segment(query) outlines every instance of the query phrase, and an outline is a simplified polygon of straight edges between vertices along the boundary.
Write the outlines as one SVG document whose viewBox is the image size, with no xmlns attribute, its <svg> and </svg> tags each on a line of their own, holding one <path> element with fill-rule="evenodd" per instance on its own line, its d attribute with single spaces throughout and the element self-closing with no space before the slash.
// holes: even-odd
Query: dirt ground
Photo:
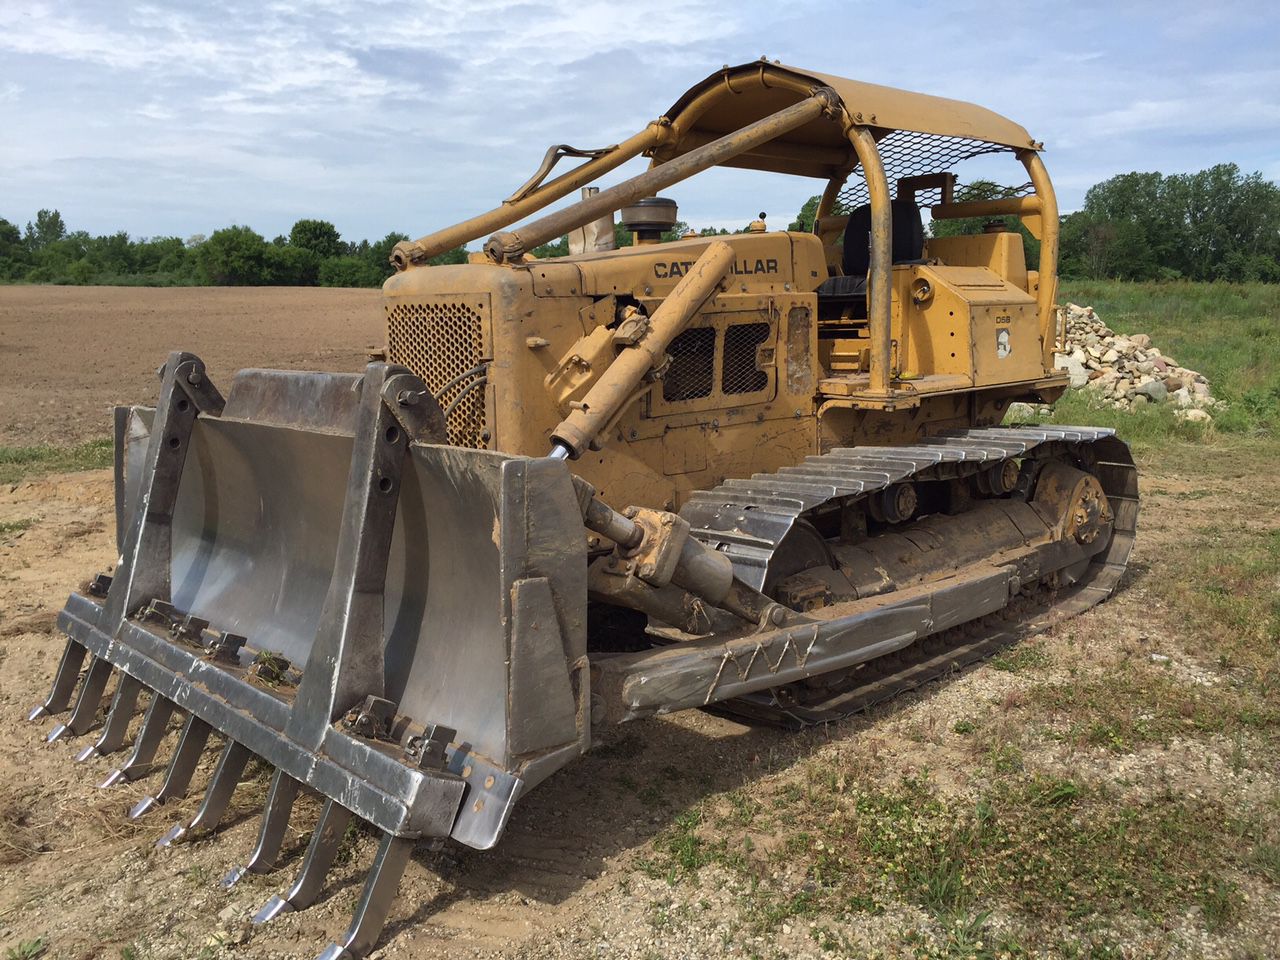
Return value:
<svg viewBox="0 0 1280 960">
<path fill-rule="evenodd" d="M 235 370 L 254 366 L 342 371 L 359 369 L 364 363 L 366 347 L 384 342 L 380 291 L 315 288 L 165 288 L 0 286 L 0 445 L 70 444 L 110 434 L 111 408 L 118 404 L 150 401 L 157 390 L 156 370 L 174 348 L 192 352 L 203 358 L 215 383 L 226 389 Z"/>
<path fill-rule="evenodd" d="M 752 901 L 713 865 L 693 884 L 671 882 L 646 869 L 659 839 L 691 809 L 768 796 L 811 780 L 817 762 L 884 782 L 927 771 L 942 791 L 963 792 L 984 776 L 953 727 L 978 704 L 1013 703 L 1013 693 L 1039 681 L 984 665 L 848 722 L 800 735 L 746 727 L 694 711 L 613 730 L 587 758 L 551 778 L 518 807 L 502 843 L 484 854 L 451 844 L 418 846 L 376 957 L 514 957 L 925 956 L 904 945 L 903 932 L 932 922 L 912 906 L 867 915 L 857 935 L 865 950 L 822 948 L 812 920 L 787 921 L 760 933 L 746 914 Z M 68 591 L 113 561 L 113 518 L 108 471 L 38 477 L 0 488 L 0 949 L 7 960 L 38 938 L 51 958 L 310 958 L 345 928 L 377 839 L 359 834 L 334 870 L 318 905 L 250 931 L 248 917 L 291 880 L 318 806 L 303 802 L 283 868 L 223 891 L 217 880 L 251 850 L 268 774 L 259 770 L 242 783 L 219 833 L 158 852 L 154 840 L 195 808 L 213 756 L 207 756 L 192 796 L 131 823 L 124 815 L 155 779 L 98 790 L 115 757 L 72 762 L 82 743 L 43 743 L 50 721 L 28 724 L 24 714 L 43 697 L 62 645 L 53 620 Z M 204 354 L 217 378 L 244 364 L 350 369 L 380 336 L 376 292 L 0 288 L 0 440 L 8 444 L 101 436 L 110 404 L 148 399 L 155 387 L 150 373 L 172 345 Z M 1038 647 L 1053 670 L 1072 674 L 1098 652 L 1133 646 L 1142 658 L 1157 651 L 1195 678 L 1215 669 L 1182 653 L 1177 623 L 1168 623 L 1159 584 L 1184 552 L 1187 530 L 1203 526 L 1238 501 L 1238 476 L 1187 477 L 1166 463 L 1144 465 L 1144 520 L 1130 573 L 1118 598 L 1043 637 Z M 1156 783 L 1186 791 L 1225 791 L 1242 802 L 1260 793 L 1275 805 L 1279 771 L 1262 763 L 1230 783 L 1214 750 L 1191 749 L 1195 763 L 1173 752 L 1067 751 L 1050 737 L 1025 762 L 1141 792 Z M 1225 934 L 1207 936 L 1194 922 L 1121 930 L 1124 957 L 1260 957 L 1280 955 L 1280 899 L 1274 887 L 1251 883 L 1247 915 Z M 1249 523 L 1277 528 L 1280 479 L 1260 480 Z M 70 406 L 57 400 L 69 382 L 82 397 Z"/>
</svg>

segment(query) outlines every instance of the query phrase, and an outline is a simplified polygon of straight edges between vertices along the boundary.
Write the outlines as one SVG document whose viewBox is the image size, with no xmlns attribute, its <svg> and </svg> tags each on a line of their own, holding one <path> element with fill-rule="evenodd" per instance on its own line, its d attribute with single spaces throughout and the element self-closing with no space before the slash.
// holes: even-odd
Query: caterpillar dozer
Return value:
<svg viewBox="0 0 1280 960">
<path fill-rule="evenodd" d="M 976 106 L 759 61 L 715 72 L 632 138 L 600 150 L 553 146 L 532 178 L 492 211 L 395 248 L 385 292 L 386 348 L 361 372 L 240 371 L 223 396 L 196 355 L 175 351 L 164 365 L 157 404 L 116 410 L 117 563 L 71 595 L 57 622 L 68 639 L 48 696 L 31 717 L 59 716 L 48 740 L 87 736 L 79 759 L 122 755 L 104 787 L 156 773 L 154 789 L 130 813 L 137 818 L 187 793 L 210 738 L 221 745 L 197 812 L 159 839 L 161 846 L 216 827 L 251 757 L 274 770 L 255 847 L 223 882 L 275 867 L 296 796 L 305 789 L 325 800 L 295 881 L 261 908 L 258 923 L 315 901 L 353 816 L 380 832 L 380 843 L 348 932 L 319 955 L 359 958 L 376 943 L 415 841 L 433 837 L 489 849 L 526 792 L 590 748 L 607 725 L 703 707 L 751 721 L 796 725 L 828 722 L 981 658 L 1022 635 L 1106 599 L 1124 571 L 1139 511 L 1136 471 L 1126 445 L 1104 428 L 1000 426 L 1014 401 L 1053 403 L 1069 383 L 1053 366 L 1058 210 L 1039 144 L 1020 125 Z M 677 211 L 659 192 L 716 165 L 825 181 L 812 231 L 771 230 L 762 217 L 740 234 L 670 238 Z M 958 201 L 955 167 L 978 156 L 1019 164 L 1029 182 L 999 200 Z M 1027 265 L 1022 235 L 997 221 L 976 235 L 926 236 L 924 207 L 934 220 L 1016 217 L 1039 242 L 1038 263 Z M 642 154 L 648 169 L 602 189 L 592 182 Z M 438 253 L 484 239 L 465 264 L 430 265 Z M 565 236 L 570 254 L 537 258 L 534 249 Z M 181 725 L 171 757 L 156 760 L 170 726 Z M 613 218 L 618 212 L 634 243 L 616 248 Z M 582 162 L 552 177 L 562 157 Z"/>
</svg>

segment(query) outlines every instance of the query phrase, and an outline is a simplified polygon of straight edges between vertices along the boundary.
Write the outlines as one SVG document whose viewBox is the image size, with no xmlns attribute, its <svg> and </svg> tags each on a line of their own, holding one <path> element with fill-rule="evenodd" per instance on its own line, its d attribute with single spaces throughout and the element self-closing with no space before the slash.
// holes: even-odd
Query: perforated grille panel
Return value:
<svg viewBox="0 0 1280 960">
<path fill-rule="evenodd" d="M 877 144 L 891 192 L 896 191 L 896 181 L 902 178 L 952 171 L 959 162 L 983 155 L 1014 152 L 1009 147 L 975 139 L 896 130 L 887 135 Z M 869 201 L 869 193 L 859 165 L 850 175 L 847 183 L 838 195 L 833 214 L 844 215 Z M 939 204 L 942 200 L 940 187 L 916 191 L 916 203 L 923 207 Z M 1015 190 L 1012 196 L 1023 196 L 1033 192 L 1029 183 Z"/>
<path fill-rule="evenodd" d="M 713 387 L 716 329 L 708 327 L 685 330 L 673 340 L 667 350 L 671 363 L 662 382 L 663 399 L 669 402 L 709 397 Z"/>
<path fill-rule="evenodd" d="M 481 314 L 467 304 L 459 301 L 400 304 L 388 307 L 388 359 L 409 368 L 420 377 L 445 411 L 449 440 L 454 445 L 473 448 L 487 447 L 487 438 L 481 438 L 485 428 L 485 368 L 482 363 L 483 335 Z"/>
<path fill-rule="evenodd" d="M 768 386 L 768 373 L 758 368 L 757 348 L 769 340 L 771 330 L 768 323 L 732 324 L 725 329 L 721 381 L 722 392 L 726 394 L 742 394 L 758 392 Z"/>
</svg>

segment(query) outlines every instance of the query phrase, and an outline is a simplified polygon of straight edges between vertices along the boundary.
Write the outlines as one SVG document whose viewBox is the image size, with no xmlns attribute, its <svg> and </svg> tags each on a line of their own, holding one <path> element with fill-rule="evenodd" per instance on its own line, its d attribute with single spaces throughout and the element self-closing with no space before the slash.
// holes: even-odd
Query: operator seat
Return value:
<svg viewBox="0 0 1280 960">
<path fill-rule="evenodd" d="M 843 237 L 842 269 L 844 275 L 830 278 L 818 287 L 817 294 L 825 300 L 865 298 L 867 277 L 870 261 L 871 208 L 869 204 L 864 204 L 851 211 Z M 924 244 L 923 225 L 919 207 L 912 200 L 896 199 L 891 202 L 892 226 L 892 264 L 919 262 L 923 256 Z"/>
</svg>

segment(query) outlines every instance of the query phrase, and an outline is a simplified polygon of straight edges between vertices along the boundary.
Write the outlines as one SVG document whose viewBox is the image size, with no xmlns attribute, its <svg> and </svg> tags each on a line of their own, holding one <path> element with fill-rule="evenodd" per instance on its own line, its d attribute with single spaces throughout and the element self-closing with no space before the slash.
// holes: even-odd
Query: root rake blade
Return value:
<svg viewBox="0 0 1280 960">
<path fill-rule="evenodd" d="M 254 849 L 245 863 L 232 869 L 222 881 L 224 887 L 233 887 L 246 873 L 266 873 L 274 867 L 285 837 L 295 800 L 301 787 L 299 781 L 280 770 L 276 770 L 272 779 L 262 817 L 259 833 Z"/>
<path fill-rule="evenodd" d="M 327 800 L 294 884 L 259 910 L 258 923 L 316 901 L 348 823 L 358 816 L 382 837 L 349 930 L 322 957 L 363 957 L 377 941 L 413 845 L 421 837 L 451 837 L 479 849 L 493 846 L 522 791 L 584 751 L 589 737 L 589 681 L 585 656 L 585 562 L 580 507 L 564 464 L 446 446 L 441 410 L 417 378 L 402 368 L 372 363 L 362 376 L 242 370 L 224 401 L 195 355 L 174 352 L 164 367 L 158 405 L 117 412 L 117 503 L 119 564 L 70 597 L 58 621 L 68 640 L 47 698 L 31 711 L 31 720 L 70 711 L 48 739 L 81 737 L 93 727 L 113 673 L 118 681 L 99 736 L 76 756 L 84 761 L 123 749 L 144 688 L 151 697 L 128 756 L 102 783 L 103 788 L 150 774 L 175 714 L 184 722 L 161 784 L 129 811 L 134 819 L 187 793 L 212 734 L 223 744 L 198 811 L 159 838 L 158 848 L 218 826 L 251 757 L 258 756 L 274 769 L 256 844 L 247 859 L 223 878 L 224 887 L 275 867 L 299 790 L 314 790 Z"/>
<path fill-rule="evenodd" d="M 94 756 L 105 755 L 119 750 L 123 747 L 129 724 L 136 711 L 138 700 L 143 690 L 142 682 L 127 674 L 122 673 L 99 738 L 95 743 L 83 749 L 76 757 L 77 762 L 83 762 Z"/>
</svg>

